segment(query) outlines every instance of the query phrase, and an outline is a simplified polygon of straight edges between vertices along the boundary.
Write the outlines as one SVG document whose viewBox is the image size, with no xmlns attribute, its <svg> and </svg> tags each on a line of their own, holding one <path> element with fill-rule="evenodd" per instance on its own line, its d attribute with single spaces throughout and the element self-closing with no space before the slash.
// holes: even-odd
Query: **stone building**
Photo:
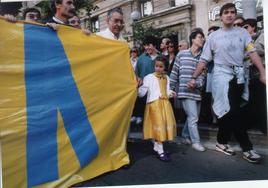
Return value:
<svg viewBox="0 0 268 188">
<path fill-rule="evenodd" d="M 170 32 L 175 33 L 174 38 L 178 41 L 182 39 L 187 39 L 191 30 L 196 27 L 201 27 L 206 34 L 209 27 L 213 25 L 217 25 L 220 26 L 219 13 L 220 7 L 227 2 L 231 2 L 235 3 L 239 13 L 243 14 L 243 3 L 247 6 L 244 13 L 249 14 L 261 21 L 262 21 L 262 0 L 249 1 L 247 0 L 96 0 L 92 2 L 99 7 L 96 11 L 92 12 L 91 19 L 91 23 L 94 30 L 102 30 L 106 28 L 105 18 L 108 10 L 117 7 L 121 7 L 124 14 L 125 25 L 123 35 L 131 44 L 131 37 L 133 29 L 132 24 L 134 21 L 143 23 L 147 25 L 151 25 L 156 28 L 163 28 Z M 135 18 L 134 17 L 135 13 L 140 13 L 140 17 Z M 258 26 L 262 27 L 262 22 L 260 22 Z M 248 18 L 247 15 L 242 15 Z"/>
<path fill-rule="evenodd" d="M 244 18 L 258 18 L 258 27 L 263 28 L 262 19 L 263 21 L 263 11 L 262 0 L 88 0 L 99 8 L 92 12 L 90 19 L 91 28 L 93 28 L 93 32 L 103 30 L 106 28 L 105 18 L 108 10 L 117 7 L 121 7 L 124 14 L 125 25 L 123 35 L 129 42 L 131 46 L 133 42 L 131 37 L 132 35 L 133 29 L 132 25 L 134 21 L 146 24 L 147 25 L 151 25 L 156 28 L 161 28 L 167 31 L 165 33 L 172 33 L 172 38 L 177 41 L 184 39 L 188 39 L 191 30 L 196 27 L 202 28 L 206 34 L 209 27 L 213 25 L 220 26 L 219 14 L 220 8 L 224 3 L 231 2 L 235 3 L 239 14 L 243 14 Z M 22 8 L 36 6 L 40 2 L 40 0 L 30 1 L 22 3 Z M 80 16 L 82 20 L 87 20 L 86 13 L 82 10 Z"/>
</svg>

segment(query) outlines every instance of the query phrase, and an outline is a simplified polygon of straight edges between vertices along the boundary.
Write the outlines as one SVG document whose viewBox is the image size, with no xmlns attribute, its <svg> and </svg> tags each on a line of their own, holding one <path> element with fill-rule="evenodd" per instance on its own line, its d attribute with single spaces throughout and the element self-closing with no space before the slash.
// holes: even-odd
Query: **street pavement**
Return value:
<svg viewBox="0 0 268 188">
<path fill-rule="evenodd" d="M 260 164 L 252 164 L 242 159 L 242 152 L 238 149 L 235 156 L 228 156 L 214 150 L 214 143 L 203 140 L 208 149 L 204 152 L 199 152 L 192 149 L 190 145 L 184 145 L 179 142 L 175 143 L 166 143 L 165 148 L 171 152 L 171 162 L 163 162 L 156 158 L 152 151 L 152 143 L 149 141 L 145 141 L 141 139 L 136 139 L 135 142 L 128 142 L 128 150 L 131 161 L 131 166 L 128 170 L 122 168 L 115 171 L 109 172 L 93 179 L 75 185 L 74 187 L 111 186 L 132 185 L 162 184 L 179 183 L 215 182 L 235 181 L 256 180 L 268 180 L 268 155 L 264 153 L 263 158 Z"/>
</svg>

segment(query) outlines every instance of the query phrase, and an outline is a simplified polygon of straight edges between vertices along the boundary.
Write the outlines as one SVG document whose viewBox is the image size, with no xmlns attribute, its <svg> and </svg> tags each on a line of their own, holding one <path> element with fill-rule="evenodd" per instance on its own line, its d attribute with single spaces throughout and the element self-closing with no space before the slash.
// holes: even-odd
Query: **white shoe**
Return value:
<svg viewBox="0 0 268 188">
<path fill-rule="evenodd" d="M 192 144 L 191 140 L 188 138 L 182 138 L 182 139 L 181 143 L 187 145 L 188 145 Z"/>
<path fill-rule="evenodd" d="M 229 156 L 234 155 L 235 155 L 235 153 L 233 149 L 227 144 L 222 144 L 216 143 L 216 149 L 215 147 L 216 151 L 217 151 L 221 152 L 227 155 L 231 155 Z"/>
<path fill-rule="evenodd" d="M 205 151 L 205 150 L 204 146 L 200 143 L 193 143 L 192 146 L 192 148 L 198 151 L 202 151 L 201 152 Z"/>
<path fill-rule="evenodd" d="M 132 116 L 131 119 L 131 123 L 136 121 L 136 117 L 134 116 Z"/>
<path fill-rule="evenodd" d="M 142 123 L 142 118 L 140 117 L 136 117 L 136 124 L 138 124 Z"/>
<path fill-rule="evenodd" d="M 243 152 L 243 158 L 249 162 L 252 163 L 259 163 L 261 158 L 262 157 L 258 154 L 257 154 L 255 150 L 251 150 L 249 151 Z"/>
</svg>

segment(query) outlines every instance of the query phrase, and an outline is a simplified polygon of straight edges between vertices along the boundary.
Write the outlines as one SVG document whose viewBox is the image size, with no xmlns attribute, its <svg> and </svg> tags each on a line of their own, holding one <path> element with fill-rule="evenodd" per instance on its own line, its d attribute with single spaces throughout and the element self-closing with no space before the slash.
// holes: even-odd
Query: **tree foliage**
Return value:
<svg viewBox="0 0 268 188">
<path fill-rule="evenodd" d="M 74 5 L 77 13 L 79 14 L 82 9 L 86 10 L 86 21 L 88 21 L 90 20 L 91 12 L 97 9 L 98 9 L 98 7 L 93 5 L 94 0 L 74 0 Z M 53 13 L 50 7 L 51 3 L 51 1 L 41 1 L 37 6 L 41 8 L 44 21 L 45 20 L 47 20 L 53 16 Z"/>
<path fill-rule="evenodd" d="M 164 30 L 163 28 L 158 28 L 160 29 L 155 28 L 151 25 L 147 25 L 143 23 L 139 22 L 134 22 L 132 26 L 133 28 L 133 40 L 136 47 L 142 48 L 143 41 L 144 41 L 147 36 L 153 36 L 157 38 L 159 40 L 156 42 L 160 43 L 159 42 L 163 36 Z"/>
</svg>

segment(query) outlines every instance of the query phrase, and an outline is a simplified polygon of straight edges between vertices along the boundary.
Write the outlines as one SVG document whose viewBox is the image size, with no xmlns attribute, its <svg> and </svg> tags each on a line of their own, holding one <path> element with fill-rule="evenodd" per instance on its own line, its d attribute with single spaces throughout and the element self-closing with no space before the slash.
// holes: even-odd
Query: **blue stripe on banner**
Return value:
<svg viewBox="0 0 268 188">
<path fill-rule="evenodd" d="M 26 148 L 27 156 L 27 177 L 28 187 L 37 185 L 58 179 L 57 127 L 58 111 L 60 112 L 63 118 L 65 128 L 73 148 L 82 168 L 96 157 L 99 151 L 98 145 L 87 116 L 86 110 L 83 103 L 79 92 L 71 72 L 71 68 L 61 43 L 56 32 L 49 28 L 25 23 L 24 28 L 25 69 L 26 96 L 27 110 L 27 144 Z"/>
</svg>

